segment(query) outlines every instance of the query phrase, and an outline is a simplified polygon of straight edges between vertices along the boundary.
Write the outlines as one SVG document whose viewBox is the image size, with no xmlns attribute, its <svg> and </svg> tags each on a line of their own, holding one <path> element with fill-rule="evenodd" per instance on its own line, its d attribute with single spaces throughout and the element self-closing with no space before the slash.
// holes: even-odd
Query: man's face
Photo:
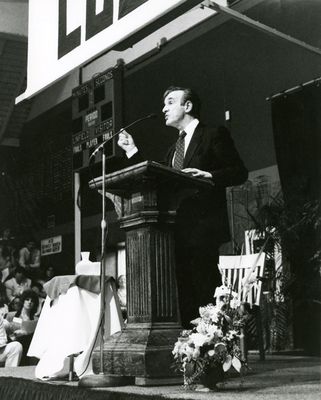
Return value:
<svg viewBox="0 0 321 400">
<path fill-rule="evenodd" d="M 165 122 L 167 126 L 171 126 L 179 129 L 181 128 L 181 124 L 186 114 L 185 107 L 184 103 L 182 106 L 182 100 L 184 93 L 182 90 L 171 91 L 165 98 L 164 101 L 164 106 L 162 110 L 165 116 Z"/>
<path fill-rule="evenodd" d="M 17 283 L 21 283 L 24 279 L 25 277 L 23 273 L 18 272 L 15 274 L 15 278 L 17 282 Z"/>
</svg>

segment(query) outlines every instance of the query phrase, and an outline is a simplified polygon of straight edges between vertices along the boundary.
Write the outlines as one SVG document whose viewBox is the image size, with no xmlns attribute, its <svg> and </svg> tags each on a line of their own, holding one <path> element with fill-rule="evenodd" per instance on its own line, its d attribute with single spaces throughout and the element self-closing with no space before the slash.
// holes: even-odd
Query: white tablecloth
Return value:
<svg viewBox="0 0 321 400">
<path fill-rule="evenodd" d="M 69 355 L 83 352 L 75 358 L 74 370 L 79 377 L 92 373 L 91 357 L 91 351 L 93 347 L 99 343 L 100 294 L 96 294 L 76 286 L 73 286 L 68 289 L 67 293 L 58 295 L 59 297 L 53 300 L 47 295 L 27 356 L 40 358 L 40 360 L 36 367 L 35 374 L 38 379 L 46 379 L 59 376 L 64 372 L 68 371 Z M 119 304 L 115 297 L 111 284 L 107 282 L 106 288 L 105 337 L 121 330 L 123 324 Z"/>
</svg>

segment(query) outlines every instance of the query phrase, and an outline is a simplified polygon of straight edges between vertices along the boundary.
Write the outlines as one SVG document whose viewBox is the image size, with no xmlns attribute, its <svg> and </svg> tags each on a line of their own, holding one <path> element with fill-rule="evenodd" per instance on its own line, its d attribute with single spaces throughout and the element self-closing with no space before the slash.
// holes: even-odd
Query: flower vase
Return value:
<svg viewBox="0 0 321 400">
<path fill-rule="evenodd" d="M 93 264 L 89 259 L 90 252 L 81 252 L 81 261 L 78 262 L 75 269 L 76 275 L 86 275 L 90 274 L 91 269 Z"/>
<path fill-rule="evenodd" d="M 200 377 L 200 382 L 206 387 L 211 390 L 215 390 L 217 389 L 216 385 L 224 380 L 224 373 L 222 365 L 220 364 L 221 365 L 217 365 L 206 368 L 202 375 Z"/>
</svg>

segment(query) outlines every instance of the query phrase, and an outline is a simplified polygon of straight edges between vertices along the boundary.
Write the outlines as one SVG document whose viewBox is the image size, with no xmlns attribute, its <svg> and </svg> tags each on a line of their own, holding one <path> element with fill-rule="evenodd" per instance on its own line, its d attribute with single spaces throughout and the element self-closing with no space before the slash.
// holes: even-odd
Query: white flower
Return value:
<svg viewBox="0 0 321 400">
<path fill-rule="evenodd" d="M 208 325 L 207 330 L 207 334 L 211 336 L 217 335 L 218 327 L 216 325 L 210 324 L 212 325 Z"/>
<path fill-rule="evenodd" d="M 214 295 L 213 297 L 217 299 L 229 295 L 230 291 L 230 289 L 224 285 L 220 285 L 222 286 L 216 288 L 215 291 Z"/>
<path fill-rule="evenodd" d="M 222 338 L 223 337 L 223 333 L 222 329 L 218 328 L 215 332 L 215 336 L 218 338 Z"/>
<path fill-rule="evenodd" d="M 187 358 L 187 361 L 190 361 L 193 355 L 194 349 L 194 347 L 189 346 L 189 344 L 185 342 L 182 346 L 181 349 L 181 354 Z"/>
<path fill-rule="evenodd" d="M 190 323 L 197 326 L 201 321 L 201 318 L 199 317 L 195 319 L 190 321 Z"/>
<path fill-rule="evenodd" d="M 218 322 L 218 318 L 219 310 L 217 307 L 213 307 L 210 311 L 210 318 L 213 323 L 217 323 Z"/>
<path fill-rule="evenodd" d="M 206 335 L 199 333 L 194 333 L 190 335 L 190 340 L 194 343 L 195 347 L 201 347 L 206 343 L 208 339 Z"/>
<path fill-rule="evenodd" d="M 213 336 L 213 335 L 217 328 L 217 326 L 207 321 L 203 321 L 196 327 L 196 331 L 204 335 L 209 335 Z"/>
<path fill-rule="evenodd" d="M 218 313 L 220 309 L 212 304 L 210 304 L 202 308 L 201 306 L 199 309 L 199 313 L 201 317 L 201 319 L 211 322 L 216 323 L 218 320 Z M 197 319 L 193 321 L 198 323 L 199 319 Z"/>
<path fill-rule="evenodd" d="M 176 356 L 180 353 L 181 345 L 182 347 L 182 343 L 179 339 L 174 345 L 174 350 L 173 348 L 172 353 L 175 357 Z"/>
<path fill-rule="evenodd" d="M 230 306 L 232 309 L 236 309 L 240 307 L 241 306 L 241 302 L 239 298 L 237 296 L 233 298 L 230 301 Z"/>
<path fill-rule="evenodd" d="M 199 347 L 195 347 L 194 351 L 193 352 L 192 357 L 193 359 L 197 359 L 200 355 L 200 349 Z"/>
<path fill-rule="evenodd" d="M 228 340 L 232 340 L 238 337 L 239 335 L 237 331 L 235 330 L 229 330 L 226 334 L 226 339 Z"/>
</svg>

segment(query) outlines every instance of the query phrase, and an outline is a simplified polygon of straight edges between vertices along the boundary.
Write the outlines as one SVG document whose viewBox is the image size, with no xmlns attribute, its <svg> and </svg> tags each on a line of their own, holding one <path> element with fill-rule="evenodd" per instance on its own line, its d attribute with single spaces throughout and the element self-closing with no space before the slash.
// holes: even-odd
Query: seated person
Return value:
<svg viewBox="0 0 321 400">
<path fill-rule="evenodd" d="M 19 251 L 19 265 L 29 271 L 30 267 L 31 259 L 31 254 L 35 246 L 35 243 L 32 241 L 28 241 Z"/>
<path fill-rule="evenodd" d="M 20 296 L 18 295 L 14 297 L 8 305 L 9 311 L 10 312 L 14 311 L 14 312 L 18 311 L 18 310 L 20 306 Z"/>
<path fill-rule="evenodd" d="M 55 271 L 53 267 L 54 266 L 49 265 L 47 266 L 46 266 L 43 272 L 41 277 L 36 280 L 38 282 L 43 286 L 46 282 L 50 281 L 52 278 L 56 276 Z"/>
<path fill-rule="evenodd" d="M 40 270 L 41 264 L 41 253 L 40 249 L 36 246 L 31 250 L 30 262 L 29 267 L 29 277 L 34 280 L 39 279 L 41 275 L 41 268 Z"/>
<path fill-rule="evenodd" d="M 39 282 L 35 281 L 33 281 L 31 286 L 31 290 L 33 290 L 38 296 L 39 303 L 37 313 L 36 311 L 35 317 L 39 317 L 43 306 L 45 301 L 45 297 L 43 297 L 43 293 L 45 293 L 43 287 Z"/>
<path fill-rule="evenodd" d="M 20 342 L 15 341 L 8 343 L 6 331 L 4 325 L 4 320 L 1 314 L 0 317 L 0 363 L 5 363 L 5 367 L 16 367 L 19 365 L 22 355 L 22 346 Z"/>
<path fill-rule="evenodd" d="M 8 300 L 6 294 L 6 289 L 3 283 L 1 281 L 0 283 L 0 315 L 5 318 L 9 310 L 8 307 Z"/>
<path fill-rule="evenodd" d="M 10 271 L 9 266 L 10 268 L 10 252 L 8 247 L 1 245 L 0 246 L 0 266 L 1 278 L 1 282 L 4 282 L 8 275 L 9 275 Z"/>
<path fill-rule="evenodd" d="M 123 319 L 126 323 L 127 317 L 127 307 L 126 288 L 126 277 L 125 275 L 121 275 L 117 278 L 116 283 L 117 293 L 121 309 Z"/>
<path fill-rule="evenodd" d="M 12 341 L 17 341 L 21 343 L 23 347 L 23 353 L 21 363 L 21 365 L 29 365 L 29 361 L 26 356 L 36 325 L 37 318 L 35 315 L 38 309 L 39 304 L 39 300 L 38 296 L 33 290 L 27 290 L 22 293 L 20 300 L 20 306 L 16 312 L 9 312 L 6 318 L 6 322 L 5 326 L 7 331 L 7 333 Z"/>
<path fill-rule="evenodd" d="M 15 271 L 14 277 L 8 280 L 4 283 L 6 287 L 6 292 L 9 302 L 13 300 L 15 296 L 18 296 L 22 294 L 22 292 L 26 290 L 31 288 L 31 279 L 27 278 L 25 269 L 22 267 L 17 267 Z"/>
</svg>

